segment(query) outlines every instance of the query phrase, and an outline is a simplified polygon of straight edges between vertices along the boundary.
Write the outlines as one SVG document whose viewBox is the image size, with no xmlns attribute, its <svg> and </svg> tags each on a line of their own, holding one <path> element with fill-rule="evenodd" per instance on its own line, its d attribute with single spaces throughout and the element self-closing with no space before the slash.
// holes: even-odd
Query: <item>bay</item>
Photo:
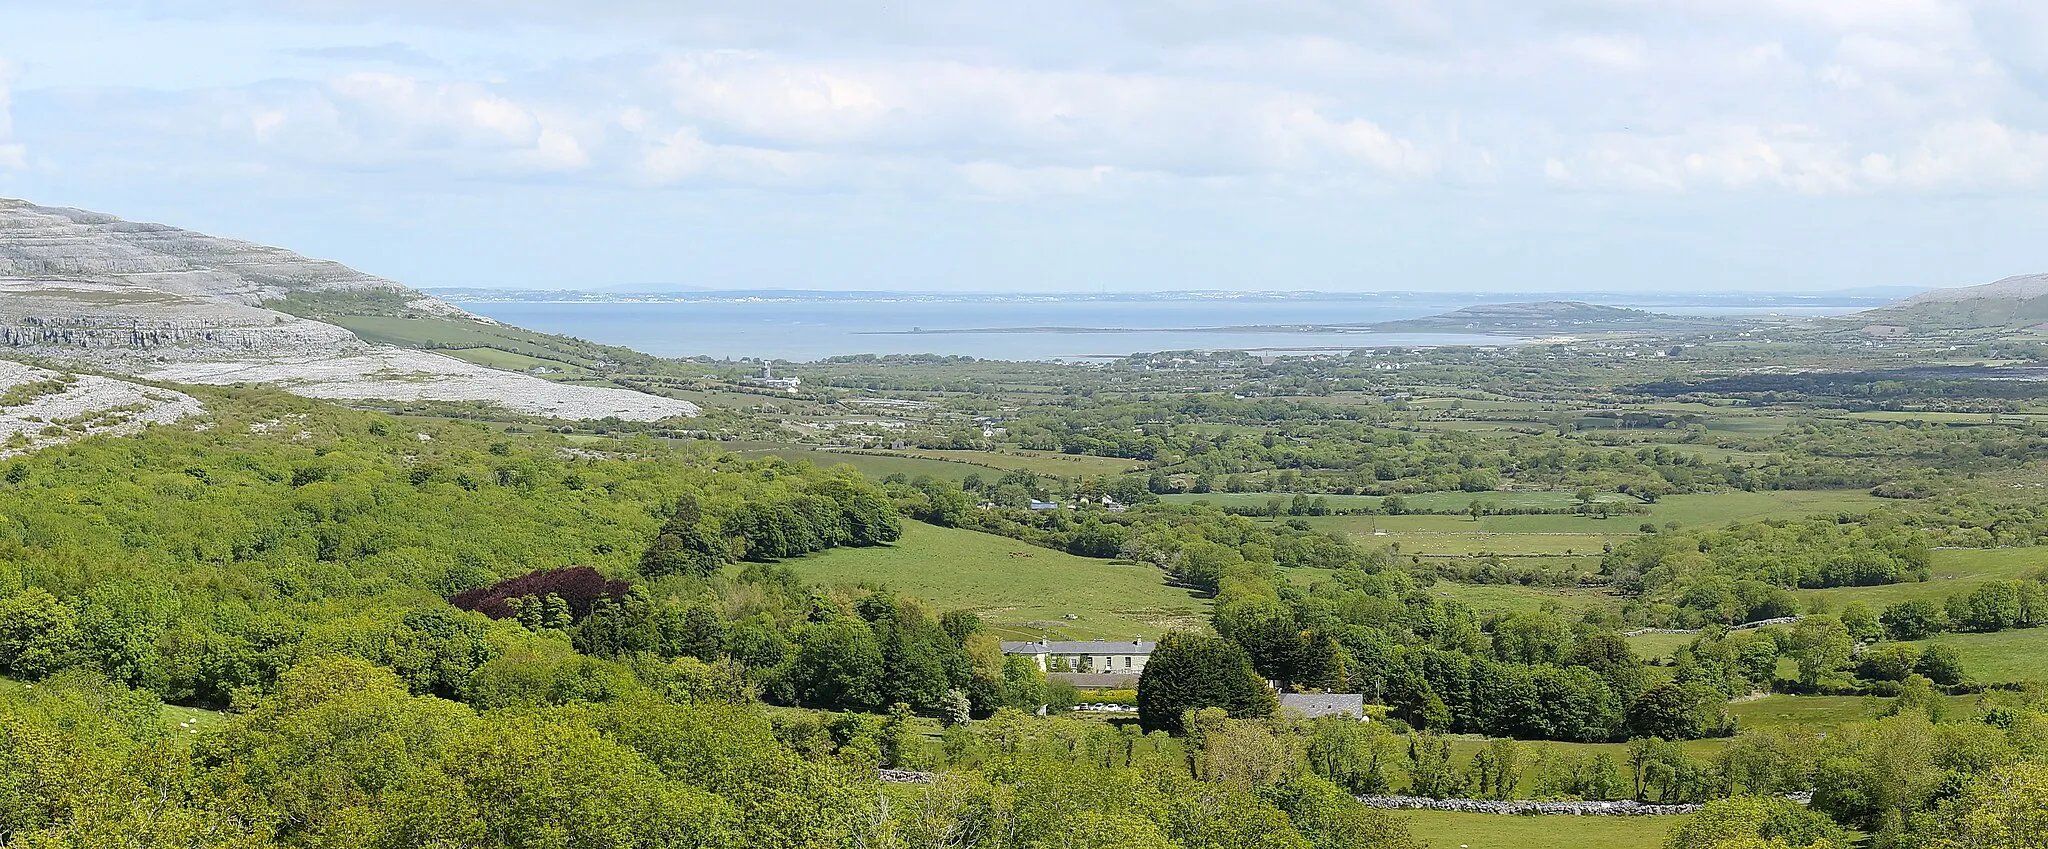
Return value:
<svg viewBox="0 0 2048 849">
<path fill-rule="evenodd" d="M 1160 351 L 1223 350 L 1282 353 L 1414 345 L 1507 345 L 1524 341 L 1512 337 L 1460 334 L 1222 330 L 1234 326 L 1378 322 L 1443 313 L 1473 303 L 1470 298 L 1387 302 L 1348 300 L 1172 300 L 1150 301 L 1055 300 L 992 301 L 980 300 L 737 300 L 666 302 L 461 301 L 463 309 L 511 324 L 672 357 L 758 358 L 803 361 L 858 354 L 943 354 L 1007 360 L 1089 359 Z M 1007 332 L 945 332 L 1011 329 Z"/>
</svg>

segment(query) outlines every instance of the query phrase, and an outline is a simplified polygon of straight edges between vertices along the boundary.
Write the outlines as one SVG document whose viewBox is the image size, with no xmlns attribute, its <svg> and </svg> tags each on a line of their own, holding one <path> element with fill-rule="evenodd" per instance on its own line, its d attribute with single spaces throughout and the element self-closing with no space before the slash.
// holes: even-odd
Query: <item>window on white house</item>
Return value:
<svg viewBox="0 0 2048 849">
<path fill-rule="evenodd" d="M 1129 669 L 1132 665 L 1132 657 L 1128 656 L 1124 656 L 1123 663 L 1124 668 Z"/>
</svg>

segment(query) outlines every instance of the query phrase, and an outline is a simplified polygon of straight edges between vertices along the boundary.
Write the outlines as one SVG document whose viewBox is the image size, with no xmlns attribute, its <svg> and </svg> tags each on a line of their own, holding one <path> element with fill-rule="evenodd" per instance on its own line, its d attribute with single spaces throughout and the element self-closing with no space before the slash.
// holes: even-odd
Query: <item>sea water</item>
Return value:
<svg viewBox="0 0 2048 849">
<path fill-rule="evenodd" d="M 1225 329 L 1264 325 L 1359 324 L 1435 315 L 1469 305 L 1473 301 L 1243 300 L 1102 301 L 1086 300 L 931 301 L 733 299 L 673 302 L 462 301 L 459 305 L 472 312 L 522 327 L 626 347 L 661 356 L 753 357 L 801 361 L 856 354 L 943 354 L 1007 360 L 1085 359 L 1164 351 L 1225 350 L 1283 353 L 1413 345 L 1510 345 L 1522 340 L 1489 335 L 1257 330 Z"/>
</svg>

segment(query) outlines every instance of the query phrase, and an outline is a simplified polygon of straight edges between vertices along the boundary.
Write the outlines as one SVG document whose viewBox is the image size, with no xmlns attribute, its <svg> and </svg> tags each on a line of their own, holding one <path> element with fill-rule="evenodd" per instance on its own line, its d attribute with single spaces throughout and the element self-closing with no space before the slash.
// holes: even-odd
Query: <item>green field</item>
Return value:
<svg viewBox="0 0 2048 849">
<path fill-rule="evenodd" d="M 1518 816 L 1427 811 L 1402 812 L 1413 835 L 1435 849 L 1638 849 L 1656 849 L 1684 817 Z"/>
<path fill-rule="evenodd" d="M 1430 591 L 1440 596 L 1457 600 L 1483 613 L 1496 611 L 1529 612 L 1553 609 L 1565 616 L 1576 618 L 1578 614 L 1615 603 L 1615 598 L 1593 589 L 1532 587 L 1510 584 L 1467 584 L 1440 582 L 1430 587 Z"/>
<path fill-rule="evenodd" d="M 1874 718 L 1881 714 L 1884 700 L 1855 696 L 1807 696 L 1773 695 L 1762 698 L 1729 704 L 1729 712 L 1737 721 L 1739 729 L 1785 730 L 1795 726 L 1821 730 L 1838 727 L 1846 723 Z"/>
<path fill-rule="evenodd" d="M 1493 554 L 1515 556 L 1595 555 L 1640 533 L 1642 524 L 1718 527 L 1736 521 L 1849 511 L 1864 512 L 1883 503 L 1863 491 L 1797 491 L 1735 492 L 1671 496 L 1649 505 L 1637 505 L 1633 498 L 1610 502 L 1640 506 L 1649 512 L 1617 514 L 1607 518 L 1577 514 L 1484 515 L 1476 519 L 1453 515 L 1355 515 L 1312 517 L 1307 520 L 1322 529 L 1350 534 L 1362 545 L 1398 544 L 1401 553 L 1434 556 L 1464 556 Z M 1566 493 L 1439 493 L 1406 498 L 1416 508 L 1453 509 L 1477 499 L 1484 503 L 1497 496 L 1516 498 L 1515 507 L 1558 507 L 1573 502 Z M 1242 499 L 1253 504 L 1264 504 L 1271 494 L 1202 497 Z"/>
<path fill-rule="evenodd" d="M 721 443 L 720 447 L 746 457 L 778 456 L 787 459 L 806 462 L 824 469 L 843 464 L 853 466 L 870 480 L 879 480 L 893 474 L 902 474 L 910 478 L 924 476 L 957 482 L 972 473 L 990 477 L 992 469 L 944 460 L 842 451 L 830 451 L 785 444 L 731 442 Z"/>
<path fill-rule="evenodd" d="M 1857 696 L 1809 696 L 1773 695 L 1762 698 L 1729 704 L 1730 714 L 1736 718 L 1739 729 L 1784 731 L 1793 729 L 1825 731 L 1850 723 L 1880 718 L 1891 701 L 1887 698 Z M 1950 720 L 1974 715 L 1979 696 L 1945 696 Z"/>
<path fill-rule="evenodd" d="M 517 327 L 451 319 L 409 318 L 382 316 L 339 316 L 323 320 L 342 326 L 369 342 L 414 347 L 470 349 L 488 347 L 551 362 L 587 366 L 576 354 L 562 348 L 562 340 Z"/>
<path fill-rule="evenodd" d="M 1697 635 L 1689 634 L 1667 634 L 1652 633 L 1625 638 L 1635 655 L 1644 660 L 1670 658 L 1680 649 L 1691 644 Z"/>
<path fill-rule="evenodd" d="M 1972 679 L 1987 683 L 2003 683 L 2033 681 L 2048 682 L 2048 627 L 1981 634 L 1949 634 L 1918 643 L 1923 646 L 1933 642 L 1943 642 L 1954 646 L 1959 650 L 1965 671 Z"/>
<path fill-rule="evenodd" d="M 571 375 L 589 374 L 587 370 L 579 366 L 558 360 L 547 359 L 486 347 L 475 348 L 447 349 L 436 352 L 441 354 L 491 368 L 518 371 L 528 371 L 538 368 L 564 372 Z"/>
<path fill-rule="evenodd" d="M 1966 592 L 1987 582 L 2019 578 L 2048 566 L 2048 548 L 2007 548 L 2003 549 L 1939 549 L 1932 552 L 1932 565 L 1929 581 L 1864 587 L 1847 587 L 1799 591 L 1799 595 L 1809 603 L 1822 602 L 1829 610 L 1837 610 L 1854 600 L 1878 609 L 1896 602 L 1915 599 L 1942 600 L 1958 592 Z"/>
<path fill-rule="evenodd" d="M 1082 558 L 991 535 L 907 521 L 902 541 L 892 546 L 860 549 L 838 549 L 784 562 L 806 579 L 832 585 L 876 584 L 929 601 L 938 610 L 971 609 L 981 614 L 992 630 L 1012 638 L 1152 638 L 1174 628 L 1204 628 L 1210 602 L 1195 593 L 1167 586 L 1156 567 Z"/>
<path fill-rule="evenodd" d="M 1172 503 L 1208 503 L 1218 507 L 1263 507 L 1275 499 L 1279 499 L 1284 503 L 1290 503 L 1295 493 L 1261 492 L 1243 492 L 1235 493 L 1214 492 L 1210 493 L 1179 493 L 1160 496 L 1161 501 Z M 1378 509 L 1382 501 L 1381 496 L 1351 495 L 1326 495 L 1306 494 L 1311 498 L 1321 498 L 1334 510 L 1355 510 Z"/>
<path fill-rule="evenodd" d="M 1025 470 L 1056 477 L 1073 477 L 1083 475 L 1107 476 L 1125 473 L 1141 466 L 1139 461 L 1125 459 L 1007 448 L 1000 451 L 985 451 L 910 449 L 891 453 L 988 466 L 1004 470 Z"/>
</svg>

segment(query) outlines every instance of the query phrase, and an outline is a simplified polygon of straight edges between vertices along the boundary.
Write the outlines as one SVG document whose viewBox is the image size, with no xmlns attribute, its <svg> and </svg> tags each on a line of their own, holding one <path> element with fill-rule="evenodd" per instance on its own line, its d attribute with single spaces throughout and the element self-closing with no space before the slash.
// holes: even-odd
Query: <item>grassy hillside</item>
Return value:
<svg viewBox="0 0 2048 849">
<path fill-rule="evenodd" d="M 2002 329 L 2026 327 L 2048 322 L 2048 297 L 2027 299 L 1989 298 L 1918 303 L 1857 314 L 1847 318 L 1867 324 L 1896 324 L 1921 329 Z"/>
<path fill-rule="evenodd" d="M 941 610 L 966 608 L 978 611 L 993 630 L 1013 639 L 1040 637 L 1127 639 L 1157 636 L 1174 627 L 1201 628 L 1210 603 L 1195 593 L 1166 586 L 1158 568 L 1077 557 L 996 536 L 909 522 L 900 542 L 886 547 L 838 550 L 786 562 L 806 580 L 835 584 L 884 586 L 925 599 Z"/>
<path fill-rule="evenodd" d="M 1974 679 L 1987 683 L 2048 682 L 2048 627 L 1990 633 L 1947 634 L 1919 644 L 1946 643 L 1957 648 L 1962 658 L 1964 667 Z"/>
</svg>

